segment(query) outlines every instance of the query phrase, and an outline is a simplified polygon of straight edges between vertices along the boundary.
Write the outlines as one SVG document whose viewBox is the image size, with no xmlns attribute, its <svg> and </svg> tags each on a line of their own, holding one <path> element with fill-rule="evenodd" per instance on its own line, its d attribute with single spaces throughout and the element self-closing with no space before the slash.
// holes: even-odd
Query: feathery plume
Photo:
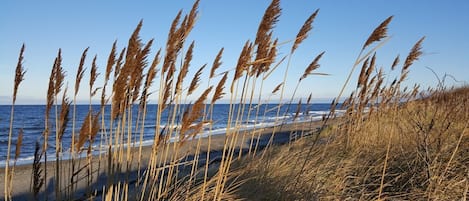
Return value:
<svg viewBox="0 0 469 201">
<path fill-rule="evenodd" d="M 232 93 L 234 87 L 235 81 L 242 77 L 244 71 L 248 69 L 247 68 L 248 64 L 251 59 L 252 46 L 253 46 L 251 42 L 248 40 L 243 47 L 243 48 L 238 59 L 237 66 L 236 64 L 235 72 L 230 90 Z"/>
<path fill-rule="evenodd" d="M 95 55 L 95 56 L 92 63 L 92 67 L 90 73 L 90 82 L 89 80 L 90 91 L 92 91 L 93 92 L 89 95 L 94 96 L 96 94 L 96 90 L 93 90 L 93 87 L 96 80 L 99 74 L 97 71 L 97 66 L 96 62 L 97 58 L 97 55 Z"/>
<path fill-rule="evenodd" d="M 171 78 L 170 80 L 166 81 L 166 86 L 165 84 L 164 90 L 162 102 L 162 110 L 164 110 L 165 109 L 167 105 L 166 104 L 171 94 L 171 88 L 173 80 Z"/>
<path fill-rule="evenodd" d="M 123 64 L 123 59 L 124 55 L 126 52 L 126 48 L 123 48 L 120 53 L 118 58 L 116 62 L 114 73 L 114 78 L 115 80 L 118 76 L 121 70 L 121 68 Z"/>
<path fill-rule="evenodd" d="M 42 153 L 40 150 L 40 146 L 38 141 L 36 141 L 35 146 L 34 156 L 33 163 L 33 168 L 32 172 L 33 176 L 33 186 L 32 184 L 33 197 L 36 199 L 34 200 L 38 200 L 39 193 L 44 183 L 44 177 L 43 179 L 42 174 L 41 163 Z"/>
<path fill-rule="evenodd" d="M 183 65 L 179 73 L 176 84 L 176 88 L 175 93 L 181 93 L 182 90 L 182 86 L 184 78 L 186 77 L 189 70 L 190 63 L 192 59 L 193 56 L 194 40 L 190 45 L 186 53 Z"/>
<path fill-rule="evenodd" d="M 109 55 L 108 60 L 106 67 L 105 78 L 105 84 L 109 80 L 111 72 L 112 72 L 112 68 L 116 62 L 116 49 L 117 41 L 118 40 L 114 41 L 111 51 Z"/>
<path fill-rule="evenodd" d="M 54 100 L 53 98 L 54 94 L 55 80 L 56 78 L 55 73 L 56 75 L 56 71 L 55 64 L 51 70 L 51 75 L 50 73 L 48 88 L 46 102 L 46 118 L 47 120 L 49 116 L 49 112 L 53 104 Z"/>
<path fill-rule="evenodd" d="M 212 99 L 211 104 L 215 103 L 218 100 L 222 98 L 222 97 L 225 93 L 223 91 L 225 83 L 227 79 L 228 72 L 227 71 L 219 82 L 215 90 L 215 92 Z"/>
<path fill-rule="evenodd" d="M 77 152 L 81 152 L 83 146 L 88 139 L 90 144 L 90 147 L 99 129 L 98 118 L 99 120 L 99 113 L 93 115 L 91 111 L 89 111 L 83 122 L 82 126 L 79 133 L 79 138 L 77 142 L 75 147 Z M 90 121 L 91 118 L 91 123 Z"/>
<path fill-rule="evenodd" d="M 161 48 L 160 48 L 155 55 L 155 56 L 151 65 L 150 64 L 150 68 L 156 69 L 155 70 L 155 77 L 156 75 L 156 74 L 158 70 L 157 68 L 156 68 L 159 63 L 160 63 L 161 58 L 160 54 L 161 56 Z"/>
<path fill-rule="evenodd" d="M 203 128 L 204 125 L 210 122 L 207 121 L 203 121 L 198 123 L 194 125 L 189 126 L 191 127 L 188 129 L 193 131 L 188 135 L 186 135 L 193 139 L 194 138 L 195 138 L 198 133 L 200 133 Z"/>
<path fill-rule="evenodd" d="M 130 75 L 131 71 L 129 65 L 123 64 L 124 56 L 127 52 L 126 48 L 122 49 L 122 50 L 116 63 L 114 74 L 114 80 L 112 89 L 113 89 L 112 103 L 111 110 L 111 117 L 112 119 L 116 119 L 120 114 L 123 102 L 125 98 L 126 93 L 125 93 L 128 87 L 128 79 Z"/>
<path fill-rule="evenodd" d="M 137 53 L 135 61 L 136 67 L 135 65 L 131 76 L 130 85 L 133 92 L 132 97 L 133 97 L 132 102 L 135 102 L 137 99 L 140 91 L 139 91 L 141 86 L 144 75 L 143 74 L 144 69 L 147 67 L 148 63 L 147 58 L 150 52 L 152 44 L 154 40 L 152 38 L 151 40 L 147 42 L 147 43 L 142 50 Z"/>
<path fill-rule="evenodd" d="M 259 77 L 261 74 L 270 70 L 270 66 L 274 63 L 275 59 L 277 56 L 277 51 L 278 37 L 273 43 L 270 48 L 268 52 L 265 60 L 261 66 L 258 70 L 256 77 Z"/>
<path fill-rule="evenodd" d="M 297 49 L 298 45 L 302 43 L 302 41 L 306 39 L 308 36 L 309 32 L 312 28 L 312 24 L 319 11 L 319 9 L 317 9 L 305 22 L 298 33 L 296 37 L 293 45 L 291 49 L 291 54 Z"/>
<path fill-rule="evenodd" d="M 413 62 L 419 59 L 419 58 L 422 54 L 422 44 L 425 38 L 426 37 L 422 37 L 422 38 L 418 40 L 414 46 L 413 46 L 404 63 L 404 65 L 402 69 L 402 72 L 407 71 L 409 67 L 413 64 Z"/>
<path fill-rule="evenodd" d="M 48 120 L 49 122 L 50 111 L 54 103 L 54 96 L 57 96 L 60 91 L 65 76 L 63 70 L 61 66 L 61 49 L 59 49 L 58 54 L 54 61 L 54 64 L 52 68 L 49 80 L 49 81 L 46 104 L 45 117 L 45 129 L 43 133 L 44 139 L 44 145 L 43 152 L 47 151 L 48 140 L 49 130 L 49 125 Z"/>
<path fill-rule="evenodd" d="M 146 102 L 149 94 L 148 91 L 153 82 L 154 78 L 155 79 L 158 69 L 156 68 L 159 62 L 160 58 L 161 48 L 156 54 L 154 59 L 148 70 L 147 75 L 146 73 L 145 85 L 142 92 L 140 104 L 141 105 Z"/>
<path fill-rule="evenodd" d="M 391 67 L 391 70 L 394 70 L 397 65 L 398 65 L 400 61 L 399 54 L 394 60 Z"/>
<path fill-rule="evenodd" d="M 255 61 L 252 65 L 251 69 L 249 72 L 250 77 L 254 75 L 257 77 L 263 72 L 267 70 L 272 62 L 273 61 L 268 61 L 269 57 L 269 51 L 271 51 L 272 43 L 272 37 L 273 33 L 272 30 L 277 22 L 281 12 L 280 4 L 280 0 L 273 0 L 269 6 L 264 13 L 263 18 L 259 25 L 258 30 L 256 35 L 255 44 L 257 48 L 256 53 Z"/>
<path fill-rule="evenodd" d="M 391 21 L 393 17 L 392 15 L 385 20 L 374 30 L 365 43 L 362 48 L 362 50 L 374 42 L 379 41 L 384 38 L 387 37 L 387 31 L 388 25 Z"/>
<path fill-rule="evenodd" d="M 378 70 L 377 78 L 378 80 L 374 88 L 372 93 L 371 98 L 373 100 L 377 98 L 380 91 L 381 86 L 384 80 L 383 74 L 383 70 L 381 67 L 379 71 Z"/>
<path fill-rule="evenodd" d="M 62 67 L 62 62 L 61 49 L 59 49 L 58 54 L 55 60 L 54 65 L 56 70 L 55 73 L 54 88 L 55 92 L 55 96 L 57 96 L 60 92 L 63 85 L 63 82 L 65 77 L 65 73 Z"/>
<path fill-rule="evenodd" d="M 198 86 L 199 85 L 200 77 L 204 68 L 205 68 L 207 64 L 204 64 L 203 66 L 199 68 L 199 69 L 195 74 L 193 78 L 189 87 L 187 95 L 191 95 Z"/>
<path fill-rule="evenodd" d="M 364 85 L 365 81 L 365 77 L 366 69 L 368 68 L 369 58 L 370 57 L 366 58 L 364 62 L 363 63 L 359 76 L 357 86 L 357 88 L 359 88 Z"/>
<path fill-rule="evenodd" d="M 273 89 L 272 94 L 274 94 L 280 90 L 280 88 L 283 84 L 283 82 L 279 84 Z"/>
<path fill-rule="evenodd" d="M 25 48 L 25 47 L 24 43 L 21 48 L 15 73 L 14 89 L 13 96 L 13 103 L 17 102 L 16 101 L 18 89 L 20 84 L 24 79 L 24 75 L 26 71 L 24 69 L 22 63 L 23 65 L 23 62 L 24 56 L 23 56 Z"/>
<path fill-rule="evenodd" d="M 401 71 L 401 75 L 399 79 L 398 84 L 405 80 L 409 72 L 409 68 L 413 63 L 415 61 L 419 59 L 419 58 L 422 54 L 421 48 L 422 43 L 425 38 L 426 37 L 422 37 L 412 48 L 405 61 L 403 67 Z"/>
<path fill-rule="evenodd" d="M 269 60 L 269 51 L 271 51 L 271 48 L 277 48 L 272 46 L 272 32 L 271 32 L 263 38 L 265 40 L 261 40 L 259 44 L 255 44 L 257 45 L 256 54 L 255 60 L 251 63 L 251 68 L 249 72 L 250 77 L 251 76 L 255 75 L 257 77 L 263 72 L 267 69 L 268 69 L 271 63 Z"/>
<path fill-rule="evenodd" d="M 135 65 L 134 61 L 136 56 L 139 52 L 142 45 L 141 38 L 140 40 L 139 33 L 143 24 L 143 20 L 141 20 L 137 26 L 129 39 L 128 43 L 127 52 L 124 65 Z"/>
<path fill-rule="evenodd" d="M 311 74 L 312 71 L 316 69 L 320 66 L 318 62 L 319 62 L 319 60 L 323 55 L 326 52 L 323 52 L 319 54 L 305 70 L 304 74 L 302 76 L 299 80 L 300 81 L 304 79 L 310 74 Z"/>
<path fill-rule="evenodd" d="M 255 44 L 260 44 L 263 40 L 267 40 L 266 39 L 269 34 L 267 33 L 270 32 L 278 21 L 281 11 L 280 4 L 280 0 L 272 0 L 271 4 L 269 6 L 266 10 L 264 14 L 263 18 L 259 26 L 255 41 Z"/>
<path fill-rule="evenodd" d="M 186 35 L 191 31 L 195 24 L 195 21 L 197 17 L 198 11 L 198 7 L 200 0 L 197 0 L 193 5 L 188 17 L 187 18 L 187 22 L 185 24 L 185 35 Z"/>
<path fill-rule="evenodd" d="M 75 94 L 76 96 L 79 90 L 80 83 L 83 77 L 84 73 L 86 69 L 84 66 L 85 61 L 89 47 L 83 51 L 80 61 L 77 72 L 75 84 Z"/>
<path fill-rule="evenodd" d="M 18 158 L 21 152 L 21 148 L 23 140 L 23 136 L 24 132 L 22 128 L 19 131 L 19 133 L 17 139 L 16 147 L 15 152 L 15 160 L 14 158 L 15 162 Z"/>
<path fill-rule="evenodd" d="M 62 138 L 65 132 L 66 126 L 68 124 L 69 118 L 70 104 L 71 104 L 69 100 L 66 96 L 68 87 L 66 87 L 64 91 L 62 99 L 61 110 L 59 118 L 60 125 L 58 135 L 59 142 L 63 141 L 62 140 Z"/>
<path fill-rule="evenodd" d="M 222 64 L 221 59 L 224 49 L 225 48 L 221 48 L 216 57 L 214 61 L 211 69 L 209 78 L 213 78 L 215 75 L 216 69 L 218 69 L 221 65 Z"/>
<path fill-rule="evenodd" d="M 376 53 L 374 53 L 370 62 L 370 64 L 365 73 L 365 80 L 368 80 L 370 75 L 371 75 L 372 71 L 375 69 L 376 57 Z"/>
<path fill-rule="evenodd" d="M 177 26 L 181 17 L 182 13 L 181 9 L 173 20 L 169 31 L 166 46 L 166 55 L 164 60 L 163 63 L 162 69 L 162 73 L 166 73 L 168 71 L 175 61 L 175 60 L 177 53 L 176 47 L 178 42 L 178 40 L 176 36 Z"/>
<path fill-rule="evenodd" d="M 204 107 L 204 103 L 208 94 L 209 94 L 213 87 L 214 86 L 210 86 L 209 88 L 205 90 L 192 106 L 193 107 L 187 108 L 183 115 L 182 122 L 182 124 L 180 132 L 180 142 L 182 143 L 186 137 L 185 133 L 189 130 L 190 127 L 200 116 L 201 118 Z"/>
</svg>

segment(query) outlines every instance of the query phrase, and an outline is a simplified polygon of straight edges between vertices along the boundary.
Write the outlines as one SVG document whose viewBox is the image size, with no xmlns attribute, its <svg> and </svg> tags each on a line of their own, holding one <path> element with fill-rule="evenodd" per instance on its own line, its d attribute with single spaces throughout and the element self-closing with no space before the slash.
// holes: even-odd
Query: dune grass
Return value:
<svg viewBox="0 0 469 201">
<path fill-rule="evenodd" d="M 284 146 L 273 146 L 276 133 L 284 132 L 284 121 L 269 129 L 268 142 L 265 147 L 259 147 L 259 138 L 266 128 L 255 128 L 247 132 L 241 129 L 241 122 L 252 120 L 264 122 L 260 105 L 268 103 L 272 94 L 280 95 L 280 104 L 272 109 L 281 117 L 281 105 L 305 100 L 294 96 L 302 81 L 312 75 L 325 76 L 329 74 L 317 72 L 324 52 L 315 56 L 296 81 L 295 93 L 288 99 L 285 95 L 285 86 L 292 82 L 286 78 L 293 58 L 295 51 L 310 34 L 319 9 L 310 15 L 293 39 L 283 42 L 273 36 L 274 28 L 281 14 L 280 0 L 273 0 L 266 10 L 257 30 L 255 41 L 247 40 L 233 69 L 221 71 L 228 68 L 222 62 L 223 48 L 215 55 L 206 88 L 199 89 L 207 66 L 191 67 L 195 40 L 188 45 L 186 40 L 198 20 L 198 0 L 190 11 L 177 13 L 169 29 L 166 46 L 151 56 L 153 39 L 143 43 L 139 35 L 144 21 L 139 22 L 122 51 L 117 50 L 117 41 L 113 43 L 104 72 L 104 83 L 100 86 L 96 81 L 100 73 L 97 63 L 98 55 L 93 57 L 89 74 L 89 111 L 81 125 L 77 124 L 76 100 L 82 79 L 85 75 L 88 47 L 84 50 L 77 69 L 72 102 L 69 98 L 68 85 L 63 81 L 66 74 L 61 66 L 62 58 L 60 48 L 54 62 L 49 81 L 43 132 L 35 147 L 35 154 L 30 177 L 31 187 L 27 198 L 38 200 L 310 200 L 465 200 L 468 192 L 469 140 L 467 133 L 469 90 L 467 86 L 450 89 L 440 82 L 437 89 L 420 90 L 418 85 L 411 89 L 403 87 L 413 63 L 421 57 L 424 37 L 416 42 L 401 65 L 399 55 L 390 66 L 390 72 L 400 68 L 399 78 L 386 77 L 386 70 L 378 67 L 377 50 L 389 41 L 388 26 L 393 17 L 389 17 L 376 27 L 365 41 L 337 97 L 331 104 L 331 111 L 323 118 L 317 131 L 312 122 L 299 124 L 289 128 L 290 141 Z M 4 200 L 15 199 L 13 184 L 15 163 L 10 167 L 11 144 L 16 141 L 15 162 L 21 150 L 22 133 L 13 136 L 14 107 L 19 85 L 26 75 L 22 65 L 24 45 L 20 52 L 15 80 L 8 145 L 7 161 L 4 173 Z M 212 143 L 213 106 L 222 98 L 230 100 L 226 135 L 216 144 Z M 150 98 L 157 100 L 156 127 L 150 151 L 144 156 L 143 136 Z M 346 113 L 338 118 L 336 113 L 345 89 L 350 88 L 351 76 L 360 65 L 361 69 L 354 92 L 341 104 Z M 269 88 L 263 84 L 274 71 L 281 71 L 284 66 L 284 78 L 276 87 Z M 72 126 L 70 150 L 63 150 L 62 140 L 70 118 Z M 51 130 L 55 131 L 55 163 L 48 161 Z M 195 139 L 205 126 L 209 127 L 208 145 L 204 146 L 201 138 Z M 101 108 L 93 112 L 91 99 L 101 92 Z M 290 52 L 279 58 L 278 47 L 291 44 Z M 297 115 L 303 112 L 300 106 L 286 110 Z M 59 156 L 66 151 L 70 152 L 71 160 L 64 160 Z M 96 143 L 101 151 L 97 157 L 91 154 Z M 197 70 L 189 83 L 186 76 L 191 70 Z M 311 94 L 306 100 L 306 110 L 311 105 Z M 178 141 L 170 142 L 171 136 L 177 136 Z M 54 188 L 53 192 L 45 187 L 52 184 Z M 137 114 L 131 109 L 138 105 Z M 219 154 L 211 154 L 215 148 Z M 49 117 L 53 111 L 55 119 Z M 110 103 L 110 111 L 105 108 Z M 99 134 L 100 142 L 95 142 Z"/>
</svg>

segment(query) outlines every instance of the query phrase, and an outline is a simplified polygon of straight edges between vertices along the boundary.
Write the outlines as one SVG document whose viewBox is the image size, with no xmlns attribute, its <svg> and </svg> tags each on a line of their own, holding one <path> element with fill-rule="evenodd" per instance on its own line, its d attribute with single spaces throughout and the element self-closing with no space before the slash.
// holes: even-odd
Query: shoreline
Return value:
<svg viewBox="0 0 469 201">
<path fill-rule="evenodd" d="M 259 147 L 258 151 L 263 149 L 267 144 L 271 136 L 275 126 L 272 127 L 256 128 L 238 131 L 238 138 L 234 145 L 237 150 L 241 149 L 248 149 L 252 140 L 254 149 L 256 141 L 259 141 Z M 14 199 L 28 199 L 32 197 L 30 190 L 32 170 L 32 164 L 15 165 L 12 186 L 13 191 L 12 195 Z M 303 131 L 314 131 L 321 126 L 321 121 L 312 121 L 310 122 L 303 122 L 287 124 L 277 126 L 275 137 L 272 144 L 283 144 L 290 142 L 290 133 Z M 178 156 L 184 161 L 192 161 L 191 157 L 195 157 L 197 144 L 200 140 L 200 153 L 196 156 L 201 158 L 198 160 L 199 165 L 205 164 L 208 147 L 208 137 L 202 137 L 184 142 L 178 151 Z M 100 155 L 93 155 L 92 159 L 93 169 L 93 186 L 97 187 L 97 191 L 105 185 L 107 180 L 106 176 L 108 152 Z M 43 189 L 40 196 L 47 196 L 54 199 L 54 176 L 56 161 L 47 161 L 47 177 L 44 185 L 46 190 Z M 211 135 L 210 152 L 210 164 L 222 152 L 227 134 L 221 134 Z M 140 146 L 130 148 L 131 157 L 130 161 L 122 159 L 119 164 L 131 164 L 129 169 L 123 168 L 124 172 L 130 172 L 136 181 L 136 175 L 138 171 L 138 161 L 133 159 L 139 152 Z M 69 171 L 71 168 L 71 160 L 59 160 L 62 172 L 60 181 L 63 190 L 66 190 L 66 185 L 70 183 L 70 178 Z M 177 142 L 171 142 L 164 145 L 159 145 L 169 148 L 166 154 L 161 153 L 156 156 L 157 160 L 160 161 L 159 166 L 166 164 L 171 161 L 169 158 L 174 155 L 172 147 L 176 146 Z M 152 145 L 141 146 L 142 152 L 140 171 L 143 172 L 148 164 L 152 150 Z M 86 186 L 86 179 L 82 179 L 77 184 L 77 188 L 82 190 L 75 191 L 75 196 L 85 191 Z M 80 167 L 86 162 L 87 158 L 76 159 L 77 163 L 81 164 Z M 0 180 L 4 180 L 4 167 L 0 167 Z M 125 154 L 121 158 L 126 158 L 127 147 L 116 151 L 120 151 Z M 82 171 L 77 177 L 86 176 L 86 171 Z M 4 182 L 0 182 L 0 188 L 4 188 Z M 0 197 L 4 197 L 4 192 L 0 190 Z M 44 165 L 41 161 L 41 166 L 44 172 Z M 252 132 L 258 132 L 253 135 Z M 170 157 L 166 159 L 165 155 Z"/>
</svg>

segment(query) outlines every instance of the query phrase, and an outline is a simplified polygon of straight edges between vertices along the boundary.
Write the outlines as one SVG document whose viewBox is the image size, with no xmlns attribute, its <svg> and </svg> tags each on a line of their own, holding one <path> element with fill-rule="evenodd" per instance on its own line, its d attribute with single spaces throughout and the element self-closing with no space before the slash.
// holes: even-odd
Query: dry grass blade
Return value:
<svg viewBox="0 0 469 201">
<path fill-rule="evenodd" d="M 77 72 L 75 84 L 75 95 L 77 95 L 79 90 L 80 83 L 83 77 L 84 73 L 86 69 L 85 67 L 84 69 L 84 65 L 87 54 L 87 52 L 89 49 L 89 47 L 83 51 L 80 61 Z"/>
<path fill-rule="evenodd" d="M 20 84 L 24 79 L 25 69 L 24 71 L 23 65 L 23 61 L 24 57 L 23 56 L 25 48 L 25 47 L 24 43 L 21 48 L 19 56 L 18 61 L 15 72 L 14 90 L 13 95 L 13 103 L 16 102 L 17 94 L 18 89 Z"/>
<path fill-rule="evenodd" d="M 221 48 L 216 57 L 214 61 L 211 69 L 209 78 L 213 78 L 215 75 L 216 70 L 220 67 L 222 63 L 221 60 L 222 55 L 224 50 L 224 48 Z"/>
<path fill-rule="evenodd" d="M 205 68 L 207 64 L 204 64 L 203 66 L 199 68 L 199 70 L 195 73 L 193 78 L 190 84 L 187 95 L 190 96 L 199 85 L 200 77 L 204 68 Z"/>
<path fill-rule="evenodd" d="M 363 44 L 362 50 L 374 42 L 375 42 L 379 41 L 387 36 L 387 31 L 388 25 L 391 21 L 393 17 L 394 16 L 390 16 L 379 25 L 372 33 L 368 38 L 364 45 Z"/>
<path fill-rule="evenodd" d="M 218 100 L 222 98 L 222 97 L 225 93 L 223 91 L 226 80 L 227 80 L 228 72 L 226 72 L 220 81 L 217 86 L 214 94 L 212 98 L 211 104 L 215 103 Z"/>
<path fill-rule="evenodd" d="M 296 37 L 293 45 L 291 49 L 291 53 L 292 53 L 297 49 L 298 45 L 302 43 L 308 36 L 309 32 L 312 28 L 312 24 L 317 15 L 319 11 L 319 9 L 317 9 L 305 22 L 298 33 Z"/>
<path fill-rule="evenodd" d="M 311 72 L 320 67 L 319 63 L 318 63 L 320 59 L 323 55 L 326 52 L 323 52 L 319 54 L 305 70 L 304 74 L 302 76 L 299 80 L 300 81 L 304 79 L 309 75 L 311 74 Z"/>
</svg>

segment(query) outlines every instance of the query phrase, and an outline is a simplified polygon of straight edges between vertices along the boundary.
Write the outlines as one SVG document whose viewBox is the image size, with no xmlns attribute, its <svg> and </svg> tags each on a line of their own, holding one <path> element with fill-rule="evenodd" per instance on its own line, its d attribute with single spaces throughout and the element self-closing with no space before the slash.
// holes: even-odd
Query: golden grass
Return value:
<svg viewBox="0 0 469 201">
<path fill-rule="evenodd" d="M 332 101 L 330 115 L 324 116 L 319 131 L 314 130 L 311 122 L 292 126 L 290 131 L 283 130 L 284 123 L 270 128 L 266 147 L 259 146 L 261 135 L 267 128 L 255 128 L 249 132 L 240 130 L 243 121 L 263 122 L 260 107 L 269 102 L 272 95 L 278 94 L 280 102 L 275 108 L 265 108 L 264 114 L 277 109 L 276 116 L 284 116 L 279 112 L 284 98 L 290 64 L 294 53 L 310 34 L 320 9 L 315 10 L 306 20 L 294 38 L 285 43 L 274 37 L 274 28 L 281 14 L 280 0 L 273 0 L 266 10 L 260 22 L 254 42 L 247 40 L 234 67 L 233 79 L 227 83 L 229 70 L 220 70 L 224 48 L 219 50 L 208 73 L 208 84 L 193 104 L 186 105 L 188 99 L 199 88 L 206 64 L 197 69 L 190 83 L 185 82 L 194 54 L 195 40 L 188 45 L 184 43 L 197 22 L 199 4 L 197 0 L 188 13 L 178 12 L 171 24 L 164 49 L 157 51 L 151 63 L 147 60 L 152 50 L 153 38 L 145 43 L 140 38 L 143 20 L 138 23 L 124 48 L 117 54 L 117 41 L 113 42 L 104 70 L 104 82 L 101 87 L 96 81 L 100 73 L 97 54 L 92 60 L 89 77 L 89 111 L 81 125 L 76 125 L 76 98 L 84 75 L 88 47 L 83 51 L 77 70 L 73 99 L 71 159 L 69 163 L 61 158 L 63 140 L 69 120 L 71 102 L 68 97 L 67 85 L 63 90 L 65 73 L 62 67 L 61 48 L 54 61 L 48 85 L 43 134 L 36 144 L 31 174 L 31 198 L 37 200 L 49 199 L 64 200 L 80 199 L 125 200 L 336 200 L 449 200 L 466 199 L 469 185 L 467 176 L 469 139 L 467 134 L 469 88 L 446 89 L 441 82 L 438 88 L 421 92 L 418 84 L 411 88 L 401 88 L 410 70 L 410 66 L 421 57 L 424 36 L 412 47 L 397 78 L 385 77 L 389 74 L 379 65 L 376 51 L 391 38 L 387 34 L 392 15 L 378 25 L 366 40 L 335 100 L 340 100 L 356 68 L 361 66 L 356 89 L 342 105 L 346 112 L 342 117 L 336 118 L 337 101 Z M 226 135 L 217 146 L 211 145 L 214 104 L 226 94 L 225 86 L 230 86 L 230 100 Z M 17 134 L 14 169 L 9 171 L 10 147 L 15 138 L 12 134 L 14 107 L 12 107 L 4 192 L 5 200 L 14 199 L 12 184 L 15 176 L 14 170 L 21 149 L 23 134 Z M 151 94 L 157 98 L 157 109 L 153 143 L 147 157 L 142 146 L 146 117 Z M 47 151 L 52 124 L 50 114 L 55 105 L 56 154 L 55 175 L 47 175 Z M 293 103 L 299 84 L 310 75 L 328 75 L 315 72 L 320 66 L 321 52 L 310 63 L 299 78 L 289 104 Z M 280 68 L 285 66 L 284 79 L 265 96 L 264 81 Z M 19 86 L 25 75 L 22 65 L 24 44 L 21 49 L 15 76 L 12 101 L 14 106 Z M 293 120 L 297 120 L 301 113 L 309 111 L 313 97 L 311 93 L 304 104 L 300 96 Z M 281 131 L 290 133 L 289 146 L 272 146 L 275 135 Z M 101 136 L 100 148 L 106 147 L 106 152 L 93 159 L 93 146 L 99 132 Z M 95 113 L 92 109 L 91 100 L 101 90 L 101 109 Z M 209 128 L 208 144 L 204 145 L 202 139 L 192 140 L 200 134 L 206 124 Z M 291 50 L 279 59 L 279 47 L 291 42 Z M 400 65 L 398 55 L 391 65 L 391 72 Z M 76 156 L 86 150 L 86 158 L 82 160 Z M 155 90 L 152 85 L 158 78 L 160 83 Z M 45 188 L 53 183 L 54 193 Z M 105 104 L 111 104 L 111 111 L 105 111 Z M 112 84 L 112 91 L 106 92 L 107 84 Z M 75 135 L 75 126 L 80 126 L 79 135 Z M 243 148 L 248 150 L 247 157 L 243 157 Z M 101 176 L 105 177 L 105 184 L 99 183 Z M 212 155 L 213 147 L 217 147 L 218 152 Z M 218 83 L 215 87 L 210 84 L 211 80 Z M 138 114 L 132 110 L 138 104 Z M 282 63 L 288 57 L 287 64 Z"/>
<path fill-rule="evenodd" d="M 341 119 L 342 124 L 323 131 L 320 144 L 314 144 L 313 138 L 307 137 L 293 143 L 291 147 L 278 147 L 271 151 L 267 157 L 241 161 L 240 166 L 247 170 L 242 177 L 248 182 L 241 186 L 239 196 L 248 200 L 307 200 L 312 198 L 324 200 L 348 199 L 361 200 L 461 200 L 467 195 L 467 185 L 468 149 L 469 138 L 467 131 L 468 109 L 469 91 L 467 87 L 458 91 L 439 91 L 426 100 L 409 102 L 396 109 L 391 107 L 369 115 L 358 130 L 353 132 L 350 146 L 344 146 L 349 118 Z M 298 164 L 305 159 L 307 168 L 302 170 Z M 382 181 L 384 163 L 388 164 Z M 313 146 L 313 154 L 308 154 L 309 146 Z M 292 173 L 300 173 L 296 179 L 292 178 Z"/>
<path fill-rule="evenodd" d="M 7 152 L 5 172 L 4 179 L 5 177 L 4 184 L 4 192 L 5 200 L 11 199 L 12 186 L 11 185 L 12 176 L 14 173 L 14 169 L 10 173 L 9 169 L 11 145 L 12 141 L 13 133 L 14 109 L 17 97 L 17 93 L 19 88 L 20 83 L 24 80 L 25 71 L 23 67 L 23 63 L 25 46 L 24 43 L 21 48 L 15 72 L 14 85 L 13 95 L 12 100 L 12 104 L 10 116 L 10 123 L 9 128 L 7 148 Z M 22 131 L 17 138 L 17 142 L 18 141 L 22 140 Z M 18 145 L 16 150 L 17 152 L 14 157 L 17 158 L 18 150 Z M 16 164 L 16 159 L 15 162 Z"/>
</svg>

